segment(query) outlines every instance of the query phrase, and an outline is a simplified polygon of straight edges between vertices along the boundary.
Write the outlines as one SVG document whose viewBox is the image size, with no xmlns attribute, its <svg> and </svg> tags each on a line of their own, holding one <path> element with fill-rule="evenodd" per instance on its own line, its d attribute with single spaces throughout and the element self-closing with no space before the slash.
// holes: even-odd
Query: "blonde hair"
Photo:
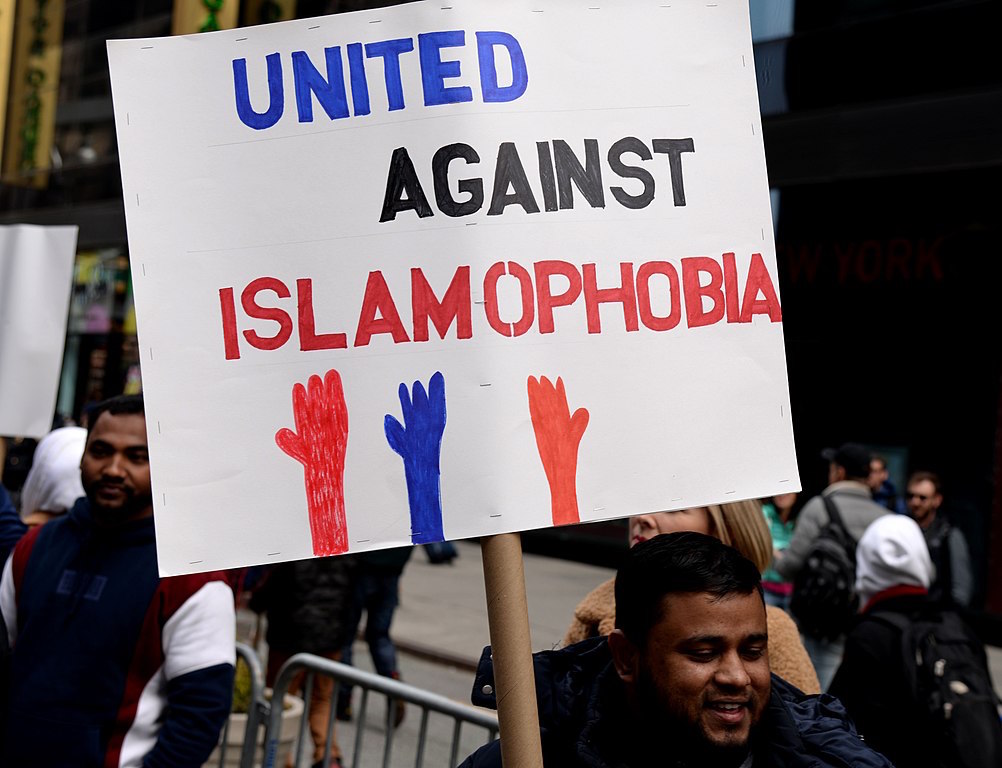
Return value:
<svg viewBox="0 0 1002 768">
<path fill-rule="evenodd" d="M 720 505 L 711 505 L 706 507 L 711 528 L 710 533 L 721 540 L 725 544 L 733 547 L 745 557 L 753 562 L 760 572 L 766 571 L 773 559 L 772 539 L 760 503 L 757 499 Z"/>
</svg>

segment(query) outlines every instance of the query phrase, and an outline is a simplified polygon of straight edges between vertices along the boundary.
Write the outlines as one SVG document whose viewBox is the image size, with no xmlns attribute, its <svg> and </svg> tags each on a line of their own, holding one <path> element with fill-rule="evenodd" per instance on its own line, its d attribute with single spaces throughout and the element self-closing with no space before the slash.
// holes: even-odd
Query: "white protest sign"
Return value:
<svg viewBox="0 0 1002 768">
<path fill-rule="evenodd" d="M 771 219 L 746 3 L 628 3 L 425 3 L 185 37 L 111 42 L 109 49 L 147 405 L 160 567 L 169 574 L 528 529 L 798 490 Z"/>
<path fill-rule="evenodd" d="M 0 226 L 0 435 L 41 437 L 48 433 L 52 426 L 65 340 L 78 228 L 74 226 L 45 227 L 26 225 Z"/>
</svg>

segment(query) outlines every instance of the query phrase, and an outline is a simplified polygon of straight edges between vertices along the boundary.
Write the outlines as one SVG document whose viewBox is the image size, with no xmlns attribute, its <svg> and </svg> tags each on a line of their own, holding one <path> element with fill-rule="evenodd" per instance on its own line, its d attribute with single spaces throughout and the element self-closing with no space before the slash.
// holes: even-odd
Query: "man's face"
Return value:
<svg viewBox="0 0 1002 768">
<path fill-rule="evenodd" d="M 115 415 L 104 411 L 91 429 L 81 461 L 81 480 L 96 519 L 110 524 L 152 515 L 152 499 L 145 417 L 140 414 L 125 414 Z"/>
<path fill-rule="evenodd" d="M 870 471 L 867 483 L 871 490 L 875 492 L 879 490 L 884 482 L 887 480 L 889 475 L 886 467 L 879 459 L 873 459 L 870 464 Z"/>
<path fill-rule="evenodd" d="M 908 484 L 906 497 L 908 509 L 911 515 L 921 527 L 925 528 L 931 525 L 942 502 L 942 496 L 936 492 L 934 482 L 927 480 L 921 480 Z"/>
<path fill-rule="evenodd" d="M 771 684 L 767 645 L 766 617 L 762 597 L 756 592 L 748 595 L 737 594 L 718 600 L 706 593 L 681 593 L 664 597 L 662 620 L 649 632 L 647 646 L 639 652 L 635 685 L 637 703 L 642 711 L 657 713 L 656 723 L 690 736 L 697 749 L 715 754 L 743 754 L 747 751 L 753 727 L 760 719 L 769 697 Z"/>
</svg>

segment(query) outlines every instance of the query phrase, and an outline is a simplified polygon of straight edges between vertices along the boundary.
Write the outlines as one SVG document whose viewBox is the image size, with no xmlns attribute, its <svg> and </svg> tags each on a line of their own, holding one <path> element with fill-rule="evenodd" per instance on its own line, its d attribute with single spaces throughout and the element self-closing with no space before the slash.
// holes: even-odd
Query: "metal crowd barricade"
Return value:
<svg viewBox="0 0 1002 768">
<path fill-rule="evenodd" d="M 250 675 L 250 693 L 245 732 L 241 749 L 240 764 L 241 768 L 252 768 L 254 760 L 259 728 L 267 714 L 269 708 L 264 696 L 264 678 L 262 666 L 256 652 L 249 646 L 243 643 L 236 642 L 236 655 L 238 660 L 243 660 L 247 665 Z M 218 748 L 219 752 L 218 767 L 223 768 L 226 764 L 228 745 L 228 738 L 231 725 L 231 718 L 227 718 L 223 728 Z M 211 760 L 206 766 L 216 762 Z"/>
<path fill-rule="evenodd" d="M 305 705 L 294 749 L 294 766 L 303 766 L 303 752 L 307 748 L 309 712 L 312 688 L 317 675 L 333 678 L 334 688 L 326 729 L 326 749 L 321 765 L 329 765 L 338 689 L 342 683 L 361 688 L 361 698 L 357 714 L 354 718 L 355 736 L 351 758 L 343 757 L 345 768 L 360 768 L 370 694 L 374 692 L 386 699 L 385 736 L 382 758 L 382 768 L 389 768 L 397 729 L 392 722 L 395 701 L 402 701 L 420 708 L 421 717 L 414 759 L 415 768 L 423 768 L 428 740 L 430 713 L 437 713 L 453 721 L 448 766 L 452 768 L 458 764 L 462 724 L 469 724 L 486 730 L 485 743 L 495 740 L 498 733 L 498 718 L 492 713 L 463 705 L 437 694 L 348 665 L 308 654 L 296 654 L 279 670 L 271 700 L 281 702 L 294 679 L 301 672 L 305 673 L 301 692 Z M 267 726 L 265 734 L 264 768 L 285 768 L 276 764 L 282 713 L 282 706 L 267 706 Z M 252 731 L 248 725 L 248 741 L 252 742 L 249 754 L 253 755 Z M 250 768 L 251 763 L 245 761 L 242 768 Z M 243 754 L 248 754 L 246 742 Z"/>
</svg>

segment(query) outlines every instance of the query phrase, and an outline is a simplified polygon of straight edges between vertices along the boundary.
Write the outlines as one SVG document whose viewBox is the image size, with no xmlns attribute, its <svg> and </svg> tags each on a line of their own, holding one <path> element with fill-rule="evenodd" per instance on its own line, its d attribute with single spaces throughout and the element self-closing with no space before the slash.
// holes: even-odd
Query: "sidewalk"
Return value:
<svg viewBox="0 0 1002 768">
<path fill-rule="evenodd" d="M 420 549 L 414 553 L 405 570 L 401 582 L 401 603 L 395 614 L 391 635 L 402 652 L 473 670 L 484 646 L 490 643 L 480 544 L 460 541 L 455 543 L 460 555 L 450 565 L 431 565 Z M 560 643 L 571 620 L 575 606 L 593 588 L 614 575 L 613 570 L 538 555 L 524 554 L 524 565 L 532 646 L 533 651 L 548 649 Z"/>
</svg>

